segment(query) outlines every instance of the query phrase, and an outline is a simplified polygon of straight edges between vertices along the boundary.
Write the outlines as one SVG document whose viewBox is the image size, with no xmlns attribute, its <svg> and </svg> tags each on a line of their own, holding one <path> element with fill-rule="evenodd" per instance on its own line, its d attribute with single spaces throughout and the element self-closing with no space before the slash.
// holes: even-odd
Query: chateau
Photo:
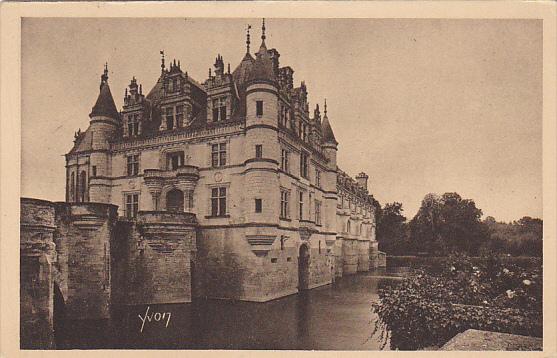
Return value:
<svg viewBox="0 0 557 358">
<path fill-rule="evenodd" d="M 134 76 L 125 92 L 122 109 L 118 110 L 109 86 L 107 65 L 102 73 L 99 94 L 90 113 L 90 125 L 85 131 L 76 133 L 73 147 L 66 155 L 66 201 L 54 203 L 33 199 L 21 199 L 22 341 L 26 329 L 37 328 L 37 320 L 52 324 L 53 297 L 64 304 L 66 314 L 75 319 L 96 319 L 109 317 L 111 304 L 121 305 L 190 302 L 196 298 L 230 299 L 263 302 L 331 283 L 338 277 L 384 265 L 384 255 L 376 250 L 374 201 L 367 188 L 368 175 L 361 173 L 353 180 L 337 166 L 338 145 L 327 112 L 326 101 L 321 112 L 318 104 L 310 111 L 306 84 L 295 85 L 293 68 L 279 64 L 280 52 L 267 48 L 263 21 L 261 44 L 254 56 L 250 52 L 250 37 L 248 29 L 246 54 L 233 70 L 219 54 L 207 79 L 201 82 L 192 78 L 180 61 L 166 61 L 162 51 L 160 77 L 151 90 L 144 94 L 142 85 Z"/>
</svg>

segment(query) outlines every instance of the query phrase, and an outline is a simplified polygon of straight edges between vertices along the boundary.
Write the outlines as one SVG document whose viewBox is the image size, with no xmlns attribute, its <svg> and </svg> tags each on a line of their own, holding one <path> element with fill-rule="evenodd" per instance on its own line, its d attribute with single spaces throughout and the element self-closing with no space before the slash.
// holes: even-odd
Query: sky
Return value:
<svg viewBox="0 0 557 358">
<path fill-rule="evenodd" d="M 424 196 L 429 193 L 457 192 L 464 198 L 473 199 L 483 213 L 502 221 L 516 220 L 524 216 L 542 217 L 542 20 L 392 19 L 266 19 L 266 46 L 280 51 L 280 64 L 294 68 L 295 83 L 306 82 L 311 111 L 326 98 L 330 122 L 339 143 L 338 166 L 353 177 L 362 171 L 369 175 L 369 190 L 380 203 L 401 202 L 408 220 L 415 215 Z M 199 82 L 205 81 L 218 53 L 234 70 L 245 53 L 245 27 L 251 23 L 252 53 L 256 52 L 261 41 L 261 19 L 109 18 L 24 18 L 22 22 L 22 177 L 21 196 L 64 201 L 65 163 L 63 155 L 72 148 L 74 131 L 87 129 L 91 109 L 97 97 L 104 63 L 108 62 L 110 87 L 118 108 L 122 107 L 125 88 L 134 75 L 142 85 L 147 94 L 160 74 L 160 50 L 164 50 L 168 60 L 180 60 L 182 69 Z"/>
</svg>

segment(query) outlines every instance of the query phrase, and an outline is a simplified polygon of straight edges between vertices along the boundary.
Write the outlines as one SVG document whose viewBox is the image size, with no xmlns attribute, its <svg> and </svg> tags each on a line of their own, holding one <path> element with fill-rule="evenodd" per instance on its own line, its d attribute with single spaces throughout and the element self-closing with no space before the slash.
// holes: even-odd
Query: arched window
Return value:
<svg viewBox="0 0 557 358">
<path fill-rule="evenodd" d="M 350 220 L 348 220 L 347 225 L 346 232 L 349 233 L 351 232 L 351 224 Z"/>
<path fill-rule="evenodd" d="M 85 202 L 86 200 L 87 182 L 86 173 L 85 171 L 81 171 L 80 178 L 79 176 L 80 181 L 79 185 L 80 189 L 80 200 L 81 202 Z"/>
<path fill-rule="evenodd" d="M 75 173 L 72 172 L 69 186 L 69 201 L 75 201 Z"/>
<path fill-rule="evenodd" d="M 361 235 L 363 231 L 362 228 L 363 230 L 363 224 L 360 224 L 359 228 L 358 235 Z"/>
</svg>

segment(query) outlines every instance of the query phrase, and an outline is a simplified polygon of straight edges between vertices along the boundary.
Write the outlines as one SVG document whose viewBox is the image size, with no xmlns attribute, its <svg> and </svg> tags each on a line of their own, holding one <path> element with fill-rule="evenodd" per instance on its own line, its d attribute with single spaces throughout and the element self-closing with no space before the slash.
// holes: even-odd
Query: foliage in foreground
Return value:
<svg viewBox="0 0 557 358">
<path fill-rule="evenodd" d="M 523 268 L 507 263 L 503 264 L 495 258 L 490 258 L 479 263 L 472 263 L 466 256 L 452 256 L 434 269 L 418 270 L 400 282 L 380 289 L 379 300 L 371 305 L 379 317 L 372 335 L 379 335 L 384 347 L 390 341 L 391 349 L 411 350 L 442 345 L 455 335 L 468 329 L 476 329 L 517 334 L 538 336 L 542 336 L 542 284 L 541 265 L 537 267 Z"/>
</svg>

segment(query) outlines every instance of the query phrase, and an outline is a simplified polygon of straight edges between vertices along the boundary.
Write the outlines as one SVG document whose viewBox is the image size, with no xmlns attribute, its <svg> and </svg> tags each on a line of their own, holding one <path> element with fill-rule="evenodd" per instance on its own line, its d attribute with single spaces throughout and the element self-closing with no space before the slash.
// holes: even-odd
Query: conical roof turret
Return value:
<svg viewBox="0 0 557 358">
<path fill-rule="evenodd" d="M 107 65 L 106 63 L 103 75 L 101 77 L 100 91 L 98 97 L 94 106 L 89 116 L 92 118 L 98 116 L 102 116 L 111 118 L 117 120 L 119 119 L 119 113 L 117 109 L 112 95 L 108 83 L 108 72 Z"/>
<path fill-rule="evenodd" d="M 323 137 L 323 142 L 326 143 L 332 143 L 336 145 L 338 144 L 328 119 L 327 110 L 327 106 L 326 101 L 325 99 L 324 110 L 324 114 L 323 119 L 321 124 Z"/>
</svg>

